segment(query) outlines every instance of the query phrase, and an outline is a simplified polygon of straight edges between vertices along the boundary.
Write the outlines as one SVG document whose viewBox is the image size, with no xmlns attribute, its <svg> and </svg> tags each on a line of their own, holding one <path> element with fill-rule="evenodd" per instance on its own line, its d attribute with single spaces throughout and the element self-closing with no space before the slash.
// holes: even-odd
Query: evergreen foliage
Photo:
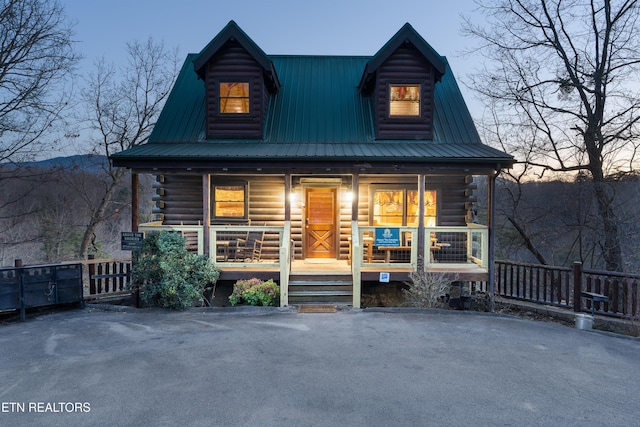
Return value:
<svg viewBox="0 0 640 427">
<path fill-rule="evenodd" d="M 134 253 L 134 260 L 132 272 L 133 286 L 140 290 L 140 296 L 143 302 L 151 306 L 175 309 L 182 309 L 195 303 L 202 304 L 205 289 L 214 285 L 219 277 L 220 272 L 211 264 L 206 256 L 189 253 L 186 247 L 186 239 L 177 233 L 164 231 L 160 233 L 149 233 L 143 241 L 142 248 Z"/>
</svg>

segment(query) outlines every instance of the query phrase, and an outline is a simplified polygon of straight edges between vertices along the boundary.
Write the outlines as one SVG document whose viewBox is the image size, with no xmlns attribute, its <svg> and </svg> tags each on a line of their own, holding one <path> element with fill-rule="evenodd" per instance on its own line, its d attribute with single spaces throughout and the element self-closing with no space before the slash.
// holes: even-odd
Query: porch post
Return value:
<svg viewBox="0 0 640 427">
<path fill-rule="evenodd" d="M 291 263 L 295 255 L 294 248 L 292 244 L 291 235 L 291 174 L 287 173 L 286 172 L 284 185 L 285 195 L 284 206 L 285 212 L 284 229 L 280 250 L 280 256 L 279 260 L 280 264 L 280 307 L 286 307 L 289 303 L 288 288 Z"/>
<path fill-rule="evenodd" d="M 131 232 L 138 232 L 139 218 L 139 174 L 132 172 L 131 175 Z"/>
<path fill-rule="evenodd" d="M 284 207 L 285 211 L 284 213 L 285 217 L 285 221 L 290 221 L 291 219 L 291 174 L 286 172 L 285 177 L 285 194 Z"/>
<path fill-rule="evenodd" d="M 352 203 L 351 226 L 351 231 L 352 235 L 351 242 L 351 262 L 353 287 L 352 292 L 352 304 L 353 308 L 361 308 L 361 271 L 360 267 L 362 260 L 362 250 L 355 250 L 360 247 L 359 237 L 358 222 L 359 190 L 359 175 L 355 172 L 352 176 Z"/>
<path fill-rule="evenodd" d="M 352 220 L 357 222 L 358 218 L 359 194 L 359 176 L 356 172 L 352 176 L 352 186 L 351 184 L 352 192 Z"/>
<path fill-rule="evenodd" d="M 206 173 L 202 177 L 203 210 L 203 253 L 206 255 L 210 255 L 210 228 L 211 224 L 210 181 L 210 174 Z"/>
<path fill-rule="evenodd" d="M 427 261 L 425 258 L 429 256 L 425 254 L 425 225 L 424 221 L 425 209 L 425 200 L 424 196 L 426 184 L 426 178 L 424 174 L 419 174 L 418 179 L 418 225 L 417 248 L 417 263 L 416 267 L 417 271 L 424 271 Z"/>
<path fill-rule="evenodd" d="M 494 313 L 494 302 L 495 280 L 495 259 L 494 244 L 495 246 L 494 237 L 495 236 L 494 229 L 494 224 L 495 216 L 494 212 L 495 202 L 495 181 L 497 176 L 497 172 L 488 177 L 488 195 L 487 199 L 488 203 L 488 217 L 487 215 L 488 229 L 489 250 L 488 259 L 488 270 L 489 292 L 489 311 Z"/>
</svg>

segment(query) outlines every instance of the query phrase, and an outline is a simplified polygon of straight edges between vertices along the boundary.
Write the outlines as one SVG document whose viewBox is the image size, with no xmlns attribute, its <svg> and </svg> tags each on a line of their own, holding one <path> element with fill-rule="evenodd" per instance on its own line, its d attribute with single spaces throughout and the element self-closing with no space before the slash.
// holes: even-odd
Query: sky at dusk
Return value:
<svg viewBox="0 0 640 427">
<path fill-rule="evenodd" d="M 447 57 L 474 117 L 479 118 L 479 108 L 473 93 L 464 86 L 465 77 L 474 71 L 473 59 L 461 53 L 475 42 L 461 34 L 462 15 L 473 15 L 476 6 L 473 0 L 451 0 L 445 3 L 426 0 L 316 0 L 184 0 L 180 1 L 156 0 L 61 0 L 69 19 L 75 23 L 76 48 L 84 55 L 79 72 L 86 75 L 92 69 L 97 59 L 104 57 L 108 63 L 124 63 L 127 42 L 135 40 L 143 41 L 151 37 L 156 41 L 164 41 L 167 47 L 178 47 L 180 62 L 189 53 L 198 53 L 232 19 L 268 54 L 373 55 L 408 21 L 438 53 Z"/>
</svg>

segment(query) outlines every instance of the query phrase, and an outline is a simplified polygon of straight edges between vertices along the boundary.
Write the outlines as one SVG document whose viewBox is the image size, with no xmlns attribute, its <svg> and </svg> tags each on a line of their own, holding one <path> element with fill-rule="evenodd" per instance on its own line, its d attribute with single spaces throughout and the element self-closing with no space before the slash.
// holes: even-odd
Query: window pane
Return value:
<svg viewBox="0 0 640 427">
<path fill-rule="evenodd" d="M 390 105 L 389 111 L 390 116 L 420 116 L 420 85 L 390 85 Z"/>
<path fill-rule="evenodd" d="M 403 190 L 378 190 L 373 193 L 374 204 L 373 202 L 373 225 L 390 225 L 403 226 L 403 208 L 404 210 L 403 194 Z"/>
<path fill-rule="evenodd" d="M 425 191 L 425 220 L 424 222 L 426 227 L 431 227 L 436 226 L 436 191 Z M 407 226 L 418 226 L 418 191 L 407 191 Z"/>
<path fill-rule="evenodd" d="M 249 83 L 235 82 L 220 82 L 220 113 L 228 113 L 232 114 L 245 113 L 249 113 Z"/>
<path fill-rule="evenodd" d="M 237 217 L 244 218 L 245 214 L 245 190 L 244 186 L 216 186 L 214 190 L 214 198 L 215 202 L 214 207 L 215 211 L 213 216 L 217 217 Z"/>
<path fill-rule="evenodd" d="M 220 89 L 221 97 L 248 97 L 248 89 L 249 83 L 229 82 L 225 82 L 220 84 Z"/>
</svg>

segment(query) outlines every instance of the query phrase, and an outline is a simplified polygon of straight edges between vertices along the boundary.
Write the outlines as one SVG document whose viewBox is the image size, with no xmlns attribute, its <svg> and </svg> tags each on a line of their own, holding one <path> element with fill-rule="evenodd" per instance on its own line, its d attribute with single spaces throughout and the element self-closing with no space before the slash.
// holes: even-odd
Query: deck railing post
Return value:
<svg viewBox="0 0 640 427">
<path fill-rule="evenodd" d="M 19 279 L 19 291 L 20 309 L 19 307 L 20 313 L 20 320 L 25 322 L 26 318 L 26 313 L 24 295 L 23 270 L 19 270 L 21 271 L 16 271 L 16 275 Z M 23 263 L 22 259 L 14 259 L 14 267 L 20 269 L 23 267 Z"/>
<path fill-rule="evenodd" d="M 95 264 L 92 262 L 88 264 L 89 286 L 89 294 L 91 295 L 95 295 L 96 293 L 96 283 L 94 278 L 95 272 Z M 91 261 L 95 259 L 95 255 L 93 254 L 89 254 L 88 256 L 88 260 Z"/>
<path fill-rule="evenodd" d="M 574 262 L 573 267 L 573 304 L 575 313 L 581 311 L 582 272 L 583 267 L 581 262 Z"/>
</svg>

